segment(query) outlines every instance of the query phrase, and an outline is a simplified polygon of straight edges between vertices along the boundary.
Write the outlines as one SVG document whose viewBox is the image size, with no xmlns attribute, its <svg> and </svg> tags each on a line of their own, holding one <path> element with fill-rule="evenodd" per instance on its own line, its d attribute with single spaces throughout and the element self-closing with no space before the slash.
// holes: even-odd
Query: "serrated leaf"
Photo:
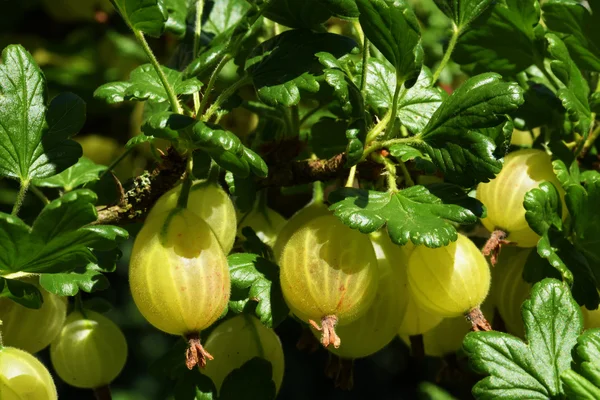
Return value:
<svg viewBox="0 0 600 400">
<path fill-rule="evenodd" d="M 435 4 L 442 10 L 442 12 L 451 19 L 459 32 L 463 32 L 469 24 L 483 13 L 493 2 L 493 0 L 434 0 Z"/>
<path fill-rule="evenodd" d="M 571 351 L 583 326 L 583 319 L 577 303 L 572 299 L 568 286 L 554 279 L 546 279 L 532 287 L 530 299 L 525 301 L 522 307 L 527 343 L 508 334 L 494 331 L 468 333 L 463 342 L 463 348 L 469 356 L 470 364 L 475 371 L 489 376 L 478 382 L 473 389 L 474 396 L 479 399 L 544 399 L 561 397 L 560 373 L 569 369 L 571 360 Z"/>
<path fill-rule="evenodd" d="M 443 93 L 437 88 L 432 87 L 432 75 L 427 67 L 423 67 L 415 84 L 409 89 L 403 87 L 399 94 L 397 117 L 402 125 L 412 132 L 417 133 L 422 131 L 444 99 Z M 390 65 L 374 58 L 370 58 L 367 65 L 366 102 L 377 114 L 381 119 L 392 107 L 396 81 L 396 77 L 394 71 Z"/>
<path fill-rule="evenodd" d="M 188 14 L 188 7 L 192 0 L 162 0 L 166 12 L 167 18 L 165 25 L 165 30 L 171 32 L 180 37 L 184 37 L 187 28 L 186 21 Z"/>
<path fill-rule="evenodd" d="M 363 155 L 364 151 L 364 146 L 367 133 L 364 120 L 357 120 L 345 131 L 347 140 L 346 151 L 346 161 L 345 166 L 350 167 L 358 163 Z"/>
<path fill-rule="evenodd" d="M 525 218 L 532 230 L 542 237 L 552 226 L 558 230 L 562 230 L 562 204 L 557 188 L 550 182 L 542 182 L 539 187 L 533 189 L 526 193 L 523 204 L 526 211 Z"/>
<path fill-rule="evenodd" d="M 70 139 L 82 127 L 85 120 L 85 103 L 75 95 L 68 92 L 55 97 L 47 107 L 47 94 L 44 76 L 30 54 L 20 45 L 10 45 L 3 50 L 0 68 L 0 120 L 0 176 L 11 177 L 28 183 L 32 178 L 42 178 L 59 173 L 76 162 L 82 153 L 81 146 Z"/>
<path fill-rule="evenodd" d="M 406 144 L 399 143 L 394 145 L 389 148 L 390 154 L 395 157 L 404 162 L 418 158 L 424 158 L 423 153 L 419 150 Z"/>
<path fill-rule="evenodd" d="M 207 19 L 204 23 L 202 29 L 205 32 L 212 33 L 216 35 L 222 34 L 239 22 L 251 6 L 246 0 L 220 0 L 214 2 Z"/>
<path fill-rule="evenodd" d="M 70 191 L 84 184 L 98 180 L 101 173 L 108 168 L 105 166 L 96 164 L 86 157 L 81 157 L 77 163 L 57 175 L 42 179 L 35 179 L 33 182 L 34 186 L 43 187 L 64 188 L 65 191 Z"/>
<path fill-rule="evenodd" d="M 596 387 L 589 381 L 579 374 L 572 370 L 566 370 L 561 375 L 561 380 L 563 384 L 566 395 L 571 398 L 582 400 L 594 400 L 600 398 L 600 388 Z"/>
<path fill-rule="evenodd" d="M 289 310 L 283 298 L 279 282 L 279 273 L 277 265 L 256 254 L 244 253 L 235 253 L 228 256 L 232 288 L 232 294 L 237 294 L 230 301 L 230 310 L 237 313 L 241 312 L 248 307 L 255 307 L 253 311 L 265 326 L 271 328 L 275 327 L 287 317 Z"/>
<path fill-rule="evenodd" d="M 42 294 L 36 286 L 29 283 L 14 279 L 6 279 L 0 277 L 0 279 L 3 283 L 3 287 L 0 291 L 0 297 L 6 297 L 17 303 L 29 308 L 38 309 L 42 306 L 43 300 Z"/>
<path fill-rule="evenodd" d="M 565 202 L 572 218 L 573 242 L 579 251 L 580 251 L 588 258 L 596 276 L 600 277 L 600 215 L 598 212 L 598 206 L 600 203 L 600 179 L 586 181 L 585 186 L 577 185 L 571 185 L 566 190 Z"/>
<path fill-rule="evenodd" d="M 447 245 L 457 239 L 457 232 L 451 222 L 462 224 L 471 224 L 477 222 L 477 217 L 471 211 L 457 205 L 445 204 L 423 186 L 414 186 L 396 193 L 369 191 L 359 189 L 347 188 L 338 189 L 330 194 L 329 202 L 333 204 L 330 208 L 339 219 L 346 225 L 363 233 L 369 233 L 377 231 L 386 225 L 390 237 L 395 244 L 404 245 L 410 241 L 416 245 L 423 245 L 434 248 Z"/>
<path fill-rule="evenodd" d="M 548 51 L 553 59 L 550 64 L 552 71 L 563 84 L 565 87 L 559 89 L 557 94 L 567 112 L 569 119 L 573 124 L 576 132 L 587 138 L 592 122 L 591 110 L 588 101 L 589 91 L 589 86 L 578 68 L 571 58 L 565 44 L 554 34 L 550 34 L 545 35 L 548 42 Z"/>
<path fill-rule="evenodd" d="M 152 143 L 156 139 L 152 136 L 148 136 L 143 134 L 139 134 L 129 140 L 128 141 L 125 146 L 125 149 L 128 150 L 139 145 L 146 143 Z"/>
<path fill-rule="evenodd" d="M 316 53 L 320 61 L 323 65 L 327 67 L 324 71 L 325 82 L 333 89 L 333 96 L 338 102 L 342 111 L 343 117 L 350 119 L 360 119 L 364 118 L 364 101 L 360 89 L 354 83 L 345 71 L 343 71 L 339 65 L 332 66 L 328 66 L 328 58 L 337 64 L 337 59 L 329 53 Z"/>
<path fill-rule="evenodd" d="M 588 329 L 578 338 L 576 347 L 574 353 L 574 358 L 575 369 L 595 386 L 600 388 L 600 329 Z"/>
<path fill-rule="evenodd" d="M 537 0 L 506 0 L 495 2 L 494 6 L 490 8 L 470 24 L 470 29 L 460 38 L 453 54 L 453 59 L 460 64 L 467 64 L 474 73 L 479 73 L 492 71 L 505 75 L 515 75 L 536 62 L 536 54 L 543 50 L 536 41 L 536 31 L 540 17 L 540 7 Z"/>
<path fill-rule="evenodd" d="M 31 228 L 18 218 L 4 213 L 0 213 L 0 270 L 2 275 L 13 272 L 54 273 L 72 270 L 96 261 L 96 256 L 90 251 L 89 247 L 99 250 L 109 250 L 114 248 L 118 242 L 127 238 L 127 231 L 114 226 L 89 225 L 97 220 L 97 213 L 94 204 L 97 198 L 91 190 L 79 189 L 68 193 L 46 205 L 34 222 Z"/>
<path fill-rule="evenodd" d="M 403 0 L 355 0 L 360 13 L 359 20 L 365 35 L 373 44 L 395 68 L 397 80 L 403 83 L 418 79 L 423 62 L 424 53 L 421 43 L 421 36 L 418 20 L 407 2 Z"/>
<path fill-rule="evenodd" d="M 180 139 L 180 132 L 192 127 L 196 120 L 189 116 L 175 113 L 167 111 L 151 114 L 144 122 L 141 129 L 144 134 L 150 136 L 165 139 L 172 141 L 176 141 Z M 189 135 L 184 135 L 184 139 L 189 139 Z"/>
<path fill-rule="evenodd" d="M 257 191 L 255 180 L 250 177 L 243 178 L 228 171 L 225 176 L 225 180 L 228 186 L 228 189 L 236 206 L 239 211 L 243 213 L 249 212 L 253 207 L 256 201 Z"/>
<path fill-rule="evenodd" d="M 248 400 L 268 400 L 275 399 L 276 395 L 276 386 L 272 379 L 272 367 L 271 363 L 263 358 L 255 357 L 245 363 L 239 368 L 234 369 L 224 380 L 220 392 L 219 400 L 238 400 L 242 398 Z"/>
<path fill-rule="evenodd" d="M 270 0 L 264 10 L 265 17 L 290 28 L 307 29 L 319 28 L 317 27 L 326 21 L 331 17 L 331 13 L 322 0 Z"/>
<path fill-rule="evenodd" d="M 466 186 L 470 186 L 480 182 L 486 182 L 494 178 L 501 168 L 503 162 L 495 155 L 496 147 L 495 140 L 485 134 L 484 128 L 495 127 L 506 120 L 505 114 L 515 110 L 523 103 L 522 89 L 515 83 L 504 83 L 500 75 L 493 73 L 487 73 L 470 78 L 451 95 L 435 112 L 424 129 L 410 144 L 427 153 L 435 164 L 445 175 L 446 180 Z"/>
<path fill-rule="evenodd" d="M 150 36 L 158 37 L 163 33 L 167 19 L 167 11 L 162 0 L 110 0 L 124 20 L 131 29 L 142 32 Z"/>
<path fill-rule="evenodd" d="M 194 125 L 192 138 L 194 146 L 208 153 L 215 162 L 223 168 L 242 178 L 247 177 L 251 172 L 260 177 L 265 177 L 268 173 L 267 165 L 261 157 L 251 150 L 245 147 L 236 135 L 218 126 L 199 121 Z"/>
<path fill-rule="evenodd" d="M 209 377 L 200 373 L 199 369 L 188 370 L 186 367 L 177 375 L 177 381 L 174 390 L 174 396 L 175 400 L 211 400 L 216 399 L 216 389 Z M 179 358 L 180 360 L 182 352 L 178 352 Z"/>
<path fill-rule="evenodd" d="M 425 186 L 432 194 L 441 199 L 444 204 L 454 204 L 470 210 L 475 215 L 479 218 L 485 218 L 487 214 L 484 204 L 474 197 L 469 196 L 467 192 L 459 186 L 443 182 L 445 183 L 434 183 L 426 185 Z"/>
<path fill-rule="evenodd" d="M 592 71 L 600 71 L 600 10 L 597 3 L 593 1 L 587 2 L 592 11 L 591 13 L 582 3 L 576 0 L 547 0 L 542 4 L 543 19 L 550 30 L 564 34 L 563 40 L 568 48 L 571 55 L 580 68 Z"/>
<path fill-rule="evenodd" d="M 355 0 L 322 0 L 323 5 L 328 8 L 331 13 L 335 16 L 339 18 L 348 19 L 354 19 L 359 17 L 359 11 Z"/>
<path fill-rule="evenodd" d="M 281 105 L 287 107 L 299 104 L 302 92 L 317 93 L 320 87 L 318 77 L 322 75 L 323 68 L 315 55 L 320 52 L 327 52 L 338 58 L 352 51 L 356 45 L 352 39 L 338 35 L 327 33 L 316 33 L 304 30 L 291 30 L 276 36 L 264 42 L 251 53 L 246 63 L 245 69 L 251 77 L 261 100 L 270 105 L 275 106 Z"/>
<path fill-rule="evenodd" d="M 168 102 L 168 95 L 157 74 L 151 64 L 144 64 L 133 70 L 130 75 L 129 81 L 113 82 L 102 85 L 94 92 L 94 97 L 102 99 L 110 104 L 126 101 L 137 101 Z M 198 79 L 194 78 L 184 79 L 181 72 L 169 68 L 161 65 L 161 67 L 169 83 L 176 95 L 180 95 L 191 94 L 199 91 L 202 85 Z"/>
</svg>

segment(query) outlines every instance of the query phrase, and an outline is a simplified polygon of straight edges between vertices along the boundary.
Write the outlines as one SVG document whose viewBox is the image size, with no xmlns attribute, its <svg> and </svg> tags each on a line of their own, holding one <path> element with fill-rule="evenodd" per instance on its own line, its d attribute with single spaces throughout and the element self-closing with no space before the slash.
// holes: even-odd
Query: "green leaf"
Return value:
<svg viewBox="0 0 600 400">
<path fill-rule="evenodd" d="M 42 306 L 43 300 L 41 293 L 37 287 L 29 283 L 14 279 L 10 279 L 0 278 L 3 283 L 4 284 L 0 293 L 0 297 L 6 297 L 28 308 L 38 309 Z"/>
<path fill-rule="evenodd" d="M 355 19 L 359 17 L 359 11 L 355 0 L 322 0 L 323 5 L 328 8 L 331 13 L 335 16 L 339 18 L 348 19 Z"/>
<path fill-rule="evenodd" d="M 340 105 L 343 116 L 350 119 L 364 119 L 364 101 L 359 88 L 354 83 L 351 78 L 341 67 L 334 56 L 328 53 L 316 53 L 320 61 L 325 66 L 331 66 L 324 70 L 324 74 L 325 82 L 333 88 L 333 95 Z M 329 64 L 334 63 L 334 65 Z"/>
<path fill-rule="evenodd" d="M 47 99 L 46 86 L 43 74 L 29 53 L 21 45 L 10 45 L 3 49 L 0 70 L 0 121 L 0 176 L 15 178 L 27 183 L 33 178 L 42 178 L 56 174 L 75 163 L 82 153 L 80 145 L 69 139 L 81 129 L 85 120 L 85 103 L 76 95 L 69 93 L 62 94 L 56 97 L 46 106 Z"/>
<path fill-rule="evenodd" d="M 537 0 L 506 0 L 497 2 L 470 25 L 470 29 L 460 38 L 453 54 L 453 59 L 460 64 L 467 64 L 474 73 L 480 73 L 492 71 L 505 75 L 514 75 L 527 68 L 541 58 L 540 54 L 543 49 L 536 40 L 536 31 L 540 17 L 540 8 Z"/>
<path fill-rule="evenodd" d="M 139 145 L 146 143 L 153 143 L 155 139 L 153 136 L 148 136 L 143 134 L 139 134 L 128 140 L 128 141 L 125 146 L 125 149 L 128 150 Z"/>
<path fill-rule="evenodd" d="M 395 68 L 397 80 L 402 83 L 416 80 L 419 75 L 423 62 L 424 53 L 421 43 L 421 36 L 418 20 L 407 2 L 403 0 L 355 0 L 361 15 L 359 19 L 365 35 L 373 44 Z"/>
<path fill-rule="evenodd" d="M 322 0 L 270 0 L 268 4 L 264 9 L 264 13 L 265 17 L 290 28 L 309 29 L 318 28 L 318 26 L 326 21 L 331 17 L 331 13 Z"/>
<path fill-rule="evenodd" d="M 168 111 L 153 113 L 145 120 L 141 128 L 142 132 L 146 135 L 159 138 L 166 139 L 172 141 L 177 141 L 180 137 L 180 132 L 192 127 L 196 120 L 189 116 L 175 113 Z M 189 139 L 189 137 L 184 137 L 185 139 Z"/>
<path fill-rule="evenodd" d="M 532 230 L 542 237 L 553 225 L 558 230 L 562 230 L 562 204 L 557 188 L 550 182 L 544 182 L 539 185 L 539 188 L 535 188 L 526 193 L 523 204 L 526 211 L 524 216 Z"/>
<path fill-rule="evenodd" d="M 575 369 L 595 386 L 600 387 L 600 329 L 587 329 L 578 339 L 574 354 L 574 361 L 576 365 Z"/>
<path fill-rule="evenodd" d="M 486 210 L 484 204 L 474 197 L 469 196 L 467 192 L 459 186 L 443 182 L 445 183 L 433 183 L 425 186 L 432 194 L 441 199 L 444 204 L 454 204 L 470 210 L 475 215 L 479 218 L 486 218 Z"/>
<path fill-rule="evenodd" d="M 509 334 L 493 331 L 468 333 L 463 342 L 463 347 L 469 357 L 471 367 L 477 372 L 489 376 L 478 382 L 473 389 L 473 395 L 479 399 L 545 399 L 562 397 L 560 374 L 570 368 L 571 352 L 583 327 L 583 318 L 578 305 L 572 298 L 567 285 L 553 279 L 546 279 L 532 287 L 530 299 L 525 301 L 522 307 L 522 312 L 525 328 L 527 344 Z"/>
<path fill-rule="evenodd" d="M 239 22 L 251 6 L 246 0 L 219 0 L 214 2 L 207 19 L 202 28 L 203 32 L 211 33 L 218 35 L 227 31 Z"/>
<path fill-rule="evenodd" d="M 592 1 L 588 2 L 591 12 L 579 1 L 575 0 L 548 0 L 543 3 L 542 8 L 544 21 L 550 30 L 564 34 L 563 39 L 571 55 L 580 68 L 591 71 L 600 71 L 600 11 L 597 2 Z"/>
<path fill-rule="evenodd" d="M 451 19 L 459 32 L 463 32 L 469 24 L 483 13 L 493 2 L 493 0 L 433 0 L 442 11 L 447 16 Z"/>
<path fill-rule="evenodd" d="M 105 101 L 110 104 L 119 103 L 125 101 L 137 101 L 168 102 L 168 95 L 157 74 L 151 64 L 145 64 L 136 68 L 131 72 L 129 81 L 112 82 L 102 85 L 94 92 L 94 96 Z M 182 73 L 164 66 L 161 67 L 169 83 L 176 95 L 192 94 L 200 90 L 202 83 L 196 78 L 183 79 Z"/>
<path fill-rule="evenodd" d="M 564 385 L 565 392 L 569 398 L 574 398 L 582 400 L 586 399 L 593 400 L 600 398 L 600 389 L 582 376 L 572 370 L 566 370 L 561 375 L 561 380 Z"/>
<path fill-rule="evenodd" d="M 430 382 L 425 381 L 420 383 L 418 387 L 419 399 L 422 400 L 455 400 L 455 397 L 454 397 L 440 387 Z"/>
<path fill-rule="evenodd" d="M 248 176 L 250 172 L 260 177 L 266 177 L 268 173 L 268 168 L 264 160 L 253 151 L 245 147 L 236 135 L 218 126 L 198 121 L 193 128 L 193 138 L 195 146 L 209 154 L 214 161 L 220 166 L 236 175 L 243 178 Z"/>
<path fill-rule="evenodd" d="M 416 83 L 409 89 L 402 87 L 399 96 L 397 116 L 401 124 L 414 133 L 421 132 L 425 127 L 445 97 L 440 89 L 432 87 L 432 76 L 428 68 L 424 67 L 421 71 Z M 368 60 L 367 69 L 366 94 L 366 102 L 376 113 L 382 119 L 392 106 L 396 82 L 396 76 L 391 66 L 387 63 L 372 58 Z"/>
<path fill-rule="evenodd" d="M 395 244 L 403 245 L 410 241 L 416 245 L 424 245 L 431 248 L 445 246 L 457 239 L 456 229 L 451 222 L 462 224 L 471 224 L 477 222 L 478 218 L 471 211 L 457 205 L 445 204 L 423 186 L 414 186 L 395 193 L 380 192 L 349 188 L 338 189 L 329 195 L 329 202 L 333 204 L 330 208 L 339 219 L 346 225 L 363 233 L 369 233 L 377 231 L 386 225 L 390 237 Z"/>
<path fill-rule="evenodd" d="M 181 371 L 176 375 L 177 381 L 174 390 L 174 396 L 175 400 L 210 400 L 217 399 L 215 386 L 209 377 L 200 373 L 200 369 L 196 368 L 189 370 L 186 368 L 181 368 Z M 181 359 L 182 350 L 177 354 L 180 361 Z"/>
<path fill-rule="evenodd" d="M 589 86 L 578 68 L 571 58 L 565 44 L 554 34 L 546 34 L 548 45 L 548 51 L 553 59 L 550 65 L 553 72 L 565 86 L 559 89 L 557 94 L 567 112 L 569 119 L 573 124 L 576 132 L 586 137 L 588 136 L 592 122 L 591 110 L 588 101 L 589 91 Z"/>
<path fill-rule="evenodd" d="M 407 162 L 407 161 L 419 158 L 423 158 L 425 157 L 422 152 L 417 149 L 406 144 L 399 143 L 394 145 L 389 148 L 390 154 L 398 159 L 403 162 Z"/>
<path fill-rule="evenodd" d="M 118 242 L 127 238 L 127 231 L 117 227 L 108 225 L 89 225 L 97 220 L 97 213 L 94 204 L 97 198 L 91 190 L 79 189 L 68 193 L 46 205 L 34 222 L 31 228 L 18 218 L 4 213 L 0 213 L 0 276 L 11 272 L 54 273 L 73 270 L 92 262 L 97 262 L 97 257 L 88 249 L 107 250 L 113 249 Z"/>
<path fill-rule="evenodd" d="M 319 78 L 323 72 L 323 67 L 315 55 L 320 52 L 327 52 L 338 58 L 352 51 L 356 45 L 352 39 L 338 35 L 327 33 L 318 33 L 302 30 L 291 30 L 276 36 L 264 42 L 251 53 L 246 63 L 245 69 L 252 78 L 261 100 L 270 105 L 275 106 L 280 105 L 288 107 L 299 104 L 302 92 L 317 93 L 320 87 Z"/>
<path fill-rule="evenodd" d="M 162 0 L 165 9 L 167 14 L 167 20 L 165 24 L 165 30 L 171 32 L 180 37 L 184 37 L 187 28 L 186 21 L 188 13 L 188 7 L 191 0 Z"/>
<path fill-rule="evenodd" d="M 504 83 L 499 74 L 487 73 L 470 78 L 451 95 L 435 112 L 424 129 L 411 144 L 430 156 L 432 160 L 443 173 L 448 181 L 466 186 L 474 185 L 479 182 L 487 182 L 500 172 L 502 161 L 495 156 L 496 145 L 495 140 L 485 134 L 482 128 L 495 127 L 506 120 L 505 114 L 515 110 L 524 102 L 522 90 L 516 83 Z"/>
<path fill-rule="evenodd" d="M 133 30 L 139 31 L 153 37 L 158 37 L 163 33 L 167 19 L 167 11 L 163 0 L 110 0 L 129 27 Z"/>
<path fill-rule="evenodd" d="M 346 147 L 346 167 L 350 167 L 357 164 L 360 160 L 364 152 L 364 144 L 367 134 L 364 120 L 356 120 L 346 131 L 347 146 Z"/>
<path fill-rule="evenodd" d="M 245 363 L 239 368 L 234 369 L 224 380 L 220 392 L 219 400 L 237 400 L 241 399 L 250 400 L 268 400 L 275 399 L 276 395 L 276 386 L 272 379 L 272 367 L 270 362 L 260 357 L 255 357 Z"/>
<path fill-rule="evenodd" d="M 581 251 L 589 260 L 595 271 L 597 277 L 600 278 L 600 215 L 598 212 L 598 206 L 600 203 L 600 177 L 586 181 L 585 186 L 577 185 L 572 185 L 566 188 L 565 202 L 572 220 L 573 242 L 579 251 Z"/>
<path fill-rule="evenodd" d="M 105 171 L 108 167 L 96 164 L 86 157 L 81 157 L 77 163 L 59 174 L 48 178 L 40 179 L 35 179 L 33 182 L 34 186 L 43 187 L 64 188 L 67 192 L 89 182 L 93 182 L 99 179 L 101 173 Z"/>
<path fill-rule="evenodd" d="M 235 313 L 252 312 L 259 318 L 264 325 L 273 329 L 287 317 L 289 310 L 284 300 L 279 283 L 279 271 L 277 266 L 268 260 L 256 254 L 242 253 L 230 254 L 228 259 L 231 278 L 232 294 L 229 304 L 230 311 Z"/>
<path fill-rule="evenodd" d="M 228 171 L 225 176 L 225 180 L 228 186 L 228 189 L 238 210 L 243 213 L 249 212 L 253 207 L 256 202 L 257 188 L 255 180 L 251 177 L 243 178 Z"/>
</svg>

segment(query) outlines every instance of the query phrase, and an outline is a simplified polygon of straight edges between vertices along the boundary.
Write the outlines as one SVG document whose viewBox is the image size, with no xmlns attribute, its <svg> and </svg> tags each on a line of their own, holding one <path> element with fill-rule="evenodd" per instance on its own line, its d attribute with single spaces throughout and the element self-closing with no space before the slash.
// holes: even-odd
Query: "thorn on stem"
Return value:
<svg viewBox="0 0 600 400">
<path fill-rule="evenodd" d="M 322 333 L 321 339 L 321 343 L 326 349 L 329 345 L 333 345 L 337 350 L 341 343 L 341 339 L 337 335 L 335 331 L 335 327 L 338 321 L 337 317 L 334 315 L 330 315 L 322 318 L 320 327 L 315 321 L 311 320 L 308 321 L 311 326 Z"/>
<path fill-rule="evenodd" d="M 188 339 L 188 348 L 186 351 L 186 365 L 190 371 L 197 365 L 201 368 L 203 368 L 206 366 L 207 360 L 213 360 L 213 356 L 205 350 L 201 344 L 200 339 L 198 334 L 190 334 L 185 337 Z"/>
<path fill-rule="evenodd" d="M 505 238 L 509 235 L 505 231 L 498 229 L 492 232 L 481 253 L 488 258 L 489 255 L 492 266 L 496 265 L 498 258 L 502 245 L 507 245 L 512 243 Z"/>
</svg>

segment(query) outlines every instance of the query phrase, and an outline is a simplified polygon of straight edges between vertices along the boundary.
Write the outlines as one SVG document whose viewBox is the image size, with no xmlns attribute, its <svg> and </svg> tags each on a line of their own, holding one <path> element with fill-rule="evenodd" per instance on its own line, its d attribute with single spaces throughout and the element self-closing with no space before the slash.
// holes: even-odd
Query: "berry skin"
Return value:
<svg viewBox="0 0 600 400">
<path fill-rule="evenodd" d="M 312 202 L 294 214 L 283 226 L 277 235 L 273 250 L 276 260 L 278 260 L 282 252 L 285 245 L 293 234 L 301 228 L 307 223 L 318 217 L 331 214 L 325 204 L 317 202 Z"/>
<path fill-rule="evenodd" d="M 488 294 L 491 279 L 488 264 L 478 248 L 464 235 L 458 233 L 458 239 L 447 246 L 438 248 L 428 248 L 424 246 L 417 246 L 410 256 L 408 266 L 408 280 L 411 291 L 416 301 L 421 307 L 430 312 L 446 318 L 464 315 L 479 307 Z"/>
<path fill-rule="evenodd" d="M 110 384 L 121 372 L 127 359 L 127 345 L 125 337 L 119 327 L 109 319 L 100 314 L 90 310 L 85 310 L 85 316 L 79 311 L 72 312 L 67 318 L 65 324 L 57 338 L 52 343 L 50 349 L 51 360 L 55 370 L 61 379 L 70 385 L 79 388 L 96 389 Z"/>
<path fill-rule="evenodd" d="M 260 240 L 270 246 L 274 245 L 281 230 L 286 223 L 285 218 L 275 211 L 267 207 L 254 209 L 240 219 L 240 223 L 238 229 L 238 236 L 243 238 L 242 229 L 247 226 L 251 227 L 255 232 Z"/>
<path fill-rule="evenodd" d="M 377 256 L 379 271 L 379 282 L 375 299 L 366 314 L 350 324 L 338 326 L 336 330 L 342 341 L 339 348 L 328 348 L 333 354 L 345 358 L 359 358 L 366 357 L 384 348 L 396 335 L 402 321 L 403 314 L 401 300 L 404 294 L 402 289 L 398 287 L 399 275 L 403 273 L 400 269 L 392 267 L 390 253 L 386 247 L 393 246 L 402 249 L 390 241 L 386 232 L 379 232 L 370 236 Z M 317 331 L 313 329 L 313 334 L 317 335 Z"/>
<path fill-rule="evenodd" d="M 155 327 L 167 333 L 178 335 L 196 334 L 208 327 L 220 317 L 228 303 L 230 290 L 230 279 L 227 260 L 217 239 L 206 222 L 187 209 L 177 209 L 172 211 L 168 211 L 147 220 L 135 241 L 131 256 L 129 274 L 131 292 L 136 305 L 144 317 Z"/>
<path fill-rule="evenodd" d="M 0 393 L 2 400 L 55 400 L 58 398 L 56 388 L 53 380 L 49 372 L 43 364 L 31 354 L 17 348 L 0 346 Z"/>
<path fill-rule="evenodd" d="M 231 251 L 235 240 L 237 225 L 237 220 L 234 206 L 228 194 L 218 185 L 208 181 L 204 180 L 195 182 L 191 188 L 189 194 L 187 208 L 207 223 L 211 227 L 226 255 Z M 148 215 L 148 219 L 152 218 L 166 211 L 170 211 L 177 207 L 178 198 L 181 192 L 181 184 L 161 196 Z"/>
<path fill-rule="evenodd" d="M 37 309 L 33 309 L 25 307 L 7 298 L 0 298 L 0 320 L 3 323 L 1 328 L 4 345 L 18 348 L 26 351 L 30 353 L 35 353 L 47 347 L 60 331 L 64 323 L 66 317 L 67 301 L 64 297 L 58 296 L 45 290 L 36 284 L 42 295 L 43 301 L 41 308 Z"/>
<path fill-rule="evenodd" d="M 226 377 L 232 370 L 240 367 L 245 363 L 255 357 L 262 357 L 271 363 L 273 370 L 273 378 L 278 392 L 283 380 L 284 370 L 284 358 L 283 349 L 279 338 L 273 330 L 266 327 L 256 318 L 247 314 L 241 314 L 219 324 L 210 334 L 203 347 L 215 357 L 214 361 L 210 362 L 203 371 L 215 384 L 218 391 Z"/>
<path fill-rule="evenodd" d="M 501 230 L 508 234 L 506 240 L 516 243 L 519 247 L 534 247 L 540 238 L 529 226 L 525 218 L 525 209 L 523 205 L 525 194 L 532 189 L 536 188 L 545 181 L 551 182 L 558 190 L 563 199 L 564 192 L 552 169 L 551 158 L 544 151 L 533 149 L 525 149 L 508 154 L 505 158 L 503 168 L 496 178 L 487 183 L 483 183 L 478 186 L 476 196 L 487 208 L 487 217 L 482 220 L 483 225 L 490 231 Z"/>
<path fill-rule="evenodd" d="M 326 348 L 330 343 L 339 346 L 339 340 L 334 329 L 336 324 L 345 325 L 355 321 L 366 313 L 373 302 L 377 292 L 378 280 L 378 272 L 377 259 L 368 236 L 346 226 L 332 215 L 327 215 L 315 219 L 293 234 L 283 250 L 280 260 L 280 280 L 284 297 L 292 312 L 301 320 L 318 327 L 316 321 L 321 321 L 323 331 L 322 342 Z"/>
</svg>

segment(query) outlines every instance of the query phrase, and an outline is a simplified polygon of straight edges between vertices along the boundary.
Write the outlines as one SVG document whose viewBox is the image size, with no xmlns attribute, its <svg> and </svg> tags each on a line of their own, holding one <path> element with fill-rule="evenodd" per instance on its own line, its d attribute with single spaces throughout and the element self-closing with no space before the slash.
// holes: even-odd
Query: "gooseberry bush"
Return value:
<svg viewBox="0 0 600 400">
<path fill-rule="evenodd" d="M 11 5 L 1 14 L 0 110 L 0 399 L 251 399 L 361 398 L 600 399 L 600 122 L 600 3 L 590 0 L 42 0 Z"/>
</svg>

